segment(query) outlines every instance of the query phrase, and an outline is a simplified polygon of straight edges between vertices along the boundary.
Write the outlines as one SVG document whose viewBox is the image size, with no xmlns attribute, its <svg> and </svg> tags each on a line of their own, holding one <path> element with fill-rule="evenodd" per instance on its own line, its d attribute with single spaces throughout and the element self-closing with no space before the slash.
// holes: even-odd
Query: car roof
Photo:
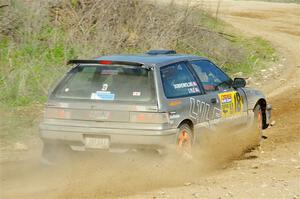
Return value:
<svg viewBox="0 0 300 199">
<path fill-rule="evenodd" d="M 174 54 L 160 55 L 161 54 L 156 55 L 142 54 L 129 55 L 123 54 L 125 55 L 120 54 L 122 55 L 112 55 L 97 57 L 96 60 L 105 60 L 116 61 L 131 62 L 135 62 L 143 64 L 149 66 L 156 66 L 158 67 L 178 62 L 182 61 L 201 60 L 207 60 L 207 58 L 193 55 L 178 54 Z"/>
</svg>

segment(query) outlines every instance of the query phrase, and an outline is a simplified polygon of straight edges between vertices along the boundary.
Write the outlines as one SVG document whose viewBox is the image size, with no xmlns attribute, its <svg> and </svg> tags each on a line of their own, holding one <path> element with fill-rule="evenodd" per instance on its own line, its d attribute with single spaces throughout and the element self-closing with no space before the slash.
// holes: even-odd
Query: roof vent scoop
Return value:
<svg viewBox="0 0 300 199">
<path fill-rule="evenodd" d="M 176 51 L 174 50 L 151 50 L 147 52 L 144 54 L 153 55 L 165 55 L 176 54 Z"/>
</svg>

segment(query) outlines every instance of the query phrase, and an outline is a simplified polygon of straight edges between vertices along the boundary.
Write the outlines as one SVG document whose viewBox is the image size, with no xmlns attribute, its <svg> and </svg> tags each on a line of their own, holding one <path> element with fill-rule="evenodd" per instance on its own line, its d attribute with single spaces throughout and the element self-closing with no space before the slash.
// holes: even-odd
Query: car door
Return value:
<svg viewBox="0 0 300 199">
<path fill-rule="evenodd" d="M 231 124 L 236 125 L 244 123 L 247 121 L 247 103 L 245 94 L 242 89 L 236 89 L 232 88 L 232 79 L 226 75 L 223 71 L 214 64 L 208 60 L 197 60 L 195 61 L 190 61 L 191 66 L 199 78 L 205 91 L 206 98 L 210 101 L 210 104 L 213 108 L 211 115 L 211 123 L 217 123 L 221 124 L 225 122 L 231 125 Z"/>
<path fill-rule="evenodd" d="M 212 109 L 210 98 L 203 94 L 205 93 L 201 86 L 199 79 L 192 68 L 191 68 L 187 62 L 179 62 L 173 64 L 167 65 L 160 68 L 160 72 L 161 76 L 165 99 L 163 100 L 164 106 L 161 107 L 167 107 L 167 110 L 160 109 L 163 111 L 167 111 L 171 113 L 170 117 L 176 127 L 184 119 L 188 118 L 192 120 L 194 124 L 200 124 L 207 126 L 209 121 L 211 117 L 211 107 Z"/>
</svg>

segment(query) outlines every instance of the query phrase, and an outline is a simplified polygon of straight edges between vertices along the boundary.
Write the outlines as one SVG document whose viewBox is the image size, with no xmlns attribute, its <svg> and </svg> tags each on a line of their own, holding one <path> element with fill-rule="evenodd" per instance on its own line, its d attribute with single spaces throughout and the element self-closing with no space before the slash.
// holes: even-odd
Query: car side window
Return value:
<svg viewBox="0 0 300 199">
<path fill-rule="evenodd" d="M 232 83 L 232 80 L 220 69 L 217 66 L 210 62 L 206 60 L 200 60 L 198 61 L 192 61 L 190 62 L 192 66 L 196 72 L 203 85 L 204 88 L 207 92 L 220 90 L 222 91 L 230 88 Z"/>
<path fill-rule="evenodd" d="M 160 71 L 162 80 L 163 86 L 164 91 L 167 98 L 173 98 L 189 96 L 200 94 L 200 90 L 198 85 L 193 75 L 184 62 L 179 62 L 181 63 L 177 63 L 167 66 L 161 67 Z"/>
</svg>

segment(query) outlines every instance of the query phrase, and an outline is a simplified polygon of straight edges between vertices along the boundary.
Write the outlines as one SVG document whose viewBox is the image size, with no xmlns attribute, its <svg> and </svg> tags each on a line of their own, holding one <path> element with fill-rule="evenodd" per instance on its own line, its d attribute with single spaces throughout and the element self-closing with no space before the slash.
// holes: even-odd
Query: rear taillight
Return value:
<svg viewBox="0 0 300 199">
<path fill-rule="evenodd" d="M 137 112 L 131 112 L 130 115 L 130 122 L 143 123 L 153 123 L 158 124 L 169 123 L 169 114 L 165 113 L 155 113 Z"/>
<path fill-rule="evenodd" d="M 45 118 L 52 119 L 67 119 L 71 116 L 70 115 L 69 111 L 63 110 L 65 109 L 53 108 L 46 108 L 45 114 Z"/>
</svg>

